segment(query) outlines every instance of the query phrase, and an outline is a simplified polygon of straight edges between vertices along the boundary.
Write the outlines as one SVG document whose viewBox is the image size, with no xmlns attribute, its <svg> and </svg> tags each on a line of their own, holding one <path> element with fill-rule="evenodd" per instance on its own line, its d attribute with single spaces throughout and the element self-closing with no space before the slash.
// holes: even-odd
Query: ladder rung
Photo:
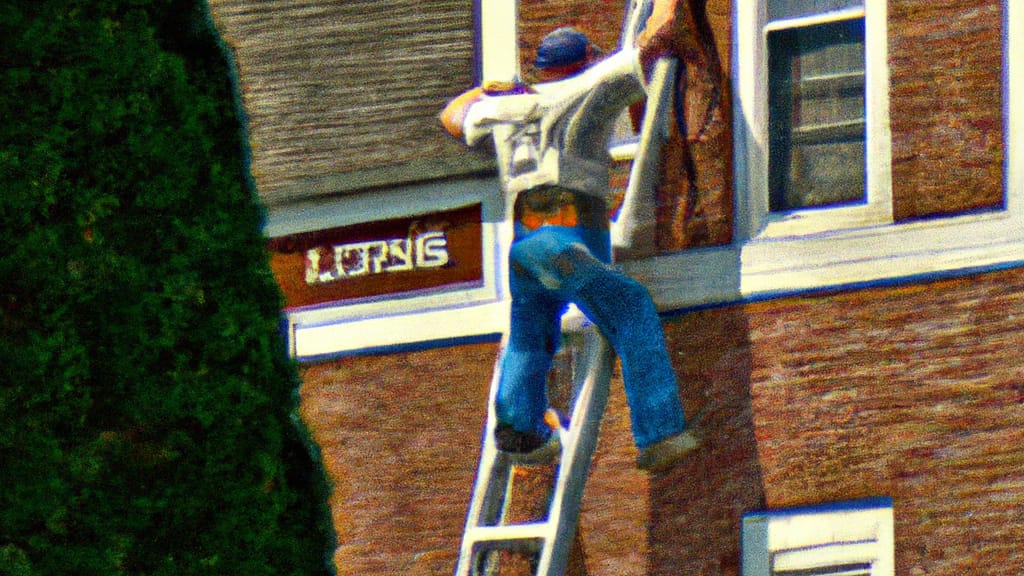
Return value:
<svg viewBox="0 0 1024 576">
<path fill-rule="evenodd" d="M 513 480 L 512 464 L 498 453 L 494 444 L 494 400 L 500 375 L 500 356 L 497 362 L 492 384 L 488 419 L 478 472 L 456 569 L 456 576 L 477 576 L 497 574 L 498 557 L 488 553 L 505 550 L 538 554 L 533 572 L 537 576 L 555 576 L 564 572 L 577 522 L 583 490 L 607 398 L 612 362 L 611 348 L 594 326 L 583 329 L 582 341 L 572 344 L 576 349 L 572 379 L 575 398 L 571 402 L 571 426 L 562 432 L 562 455 L 549 497 L 547 518 L 541 521 L 503 525 Z"/>
<path fill-rule="evenodd" d="M 535 540 L 542 540 L 551 536 L 552 528 L 548 522 L 534 522 L 521 524 L 493 526 L 483 526 L 472 528 L 466 531 L 465 536 L 466 540 L 477 542 L 492 541 Z"/>
</svg>

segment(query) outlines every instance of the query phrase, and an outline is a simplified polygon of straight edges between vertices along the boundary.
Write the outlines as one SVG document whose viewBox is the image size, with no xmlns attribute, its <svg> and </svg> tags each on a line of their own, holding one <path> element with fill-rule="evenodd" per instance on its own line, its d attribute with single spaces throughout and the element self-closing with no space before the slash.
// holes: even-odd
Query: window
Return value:
<svg viewBox="0 0 1024 576">
<path fill-rule="evenodd" d="M 768 32 L 769 108 L 769 204 L 772 212 L 824 206 L 861 203 L 865 202 L 864 25 L 862 17 L 777 30 Z"/>
<path fill-rule="evenodd" d="M 894 528 L 892 500 L 888 498 L 872 498 L 805 508 L 757 513 L 744 516 L 742 540 L 743 576 L 889 576 L 894 575 Z"/>
<path fill-rule="evenodd" d="M 737 56 L 739 109 L 747 113 L 738 127 L 738 178 L 739 238 L 789 236 L 860 227 L 891 222 L 890 141 L 888 114 L 886 7 L 885 0 L 751 0 L 741 4 L 737 26 Z"/>
</svg>

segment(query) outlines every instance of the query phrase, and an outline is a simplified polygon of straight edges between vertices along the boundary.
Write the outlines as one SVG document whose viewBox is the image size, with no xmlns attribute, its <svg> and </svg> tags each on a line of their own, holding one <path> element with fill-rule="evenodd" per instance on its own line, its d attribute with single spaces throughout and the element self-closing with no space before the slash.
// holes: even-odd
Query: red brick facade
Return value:
<svg viewBox="0 0 1024 576">
<path fill-rule="evenodd" d="M 1024 558 L 1019 554 L 1024 535 L 1024 361 L 1018 352 L 1024 340 L 1024 270 L 1018 269 L 950 281 L 775 302 L 749 307 L 751 341 L 755 342 L 752 366 L 754 422 L 767 505 L 774 507 L 876 495 L 893 496 L 896 522 L 896 574 L 1013 575 L 1024 572 Z"/>
<path fill-rule="evenodd" d="M 694 312 L 668 319 L 665 331 L 680 379 L 685 408 L 705 443 L 694 456 L 665 476 L 652 478 L 635 470 L 626 406 L 617 373 L 584 501 L 579 537 L 587 575 L 736 575 L 739 569 L 740 517 L 746 511 L 884 495 L 895 500 L 897 574 L 959 575 L 1015 575 L 1024 571 L 1024 558 L 1017 553 L 1024 540 L 1024 398 L 1024 268 L 953 280 L 796 298 Z M 306 368 L 302 412 L 322 448 L 334 488 L 333 510 L 340 540 L 336 560 L 343 574 L 445 574 L 453 568 L 472 483 L 496 344 L 347 359 Z"/>
<path fill-rule="evenodd" d="M 894 217 L 898 220 L 960 211 L 966 209 L 1001 206 L 1003 202 L 1003 116 L 1002 93 L 1003 9 L 1001 0 L 891 0 L 889 4 L 891 108 Z"/>
</svg>

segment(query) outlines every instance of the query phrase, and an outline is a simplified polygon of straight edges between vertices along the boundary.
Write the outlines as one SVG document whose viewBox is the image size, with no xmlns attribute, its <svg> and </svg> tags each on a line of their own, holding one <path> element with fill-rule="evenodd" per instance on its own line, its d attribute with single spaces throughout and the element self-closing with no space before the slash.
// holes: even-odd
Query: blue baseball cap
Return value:
<svg viewBox="0 0 1024 576">
<path fill-rule="evenodd" d="M 555 67 L 566 66 L 582 62 L 587 59 L 587 48 L 590 42 L 586 35 L 572 27 L 561 27 L 549 33 L 542 41 L 537 50 L 537 57 L 534 63 L 536 67 L 541 69 Z"/>
</svg>

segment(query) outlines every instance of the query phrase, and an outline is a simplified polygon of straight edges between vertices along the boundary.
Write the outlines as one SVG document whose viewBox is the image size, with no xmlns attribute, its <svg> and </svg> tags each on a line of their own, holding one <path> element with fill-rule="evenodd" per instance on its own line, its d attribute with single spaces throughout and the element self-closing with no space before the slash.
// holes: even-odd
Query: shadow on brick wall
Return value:
<svg viewBox="0 0 1024 576">
<path fill-rule="evenodd" d="M 747 318 L 742 307 L 696 311 L 670 320 L 666 325 L 666 337 L 680 381 L 680 391 L 691 426 L 702 439 L 701 448 L 680 465 L 661 475 L 653 476 L 649 485 L 651 508 L 648 532 L 650 547 L 647 572 L 649 576 L 691 573 L 732 576 L 740 572 L 740 521 L 743 513 L 764 507 L 764 490 L 753 426 L 751 400 L 751 350 Z"/>
</svg>

